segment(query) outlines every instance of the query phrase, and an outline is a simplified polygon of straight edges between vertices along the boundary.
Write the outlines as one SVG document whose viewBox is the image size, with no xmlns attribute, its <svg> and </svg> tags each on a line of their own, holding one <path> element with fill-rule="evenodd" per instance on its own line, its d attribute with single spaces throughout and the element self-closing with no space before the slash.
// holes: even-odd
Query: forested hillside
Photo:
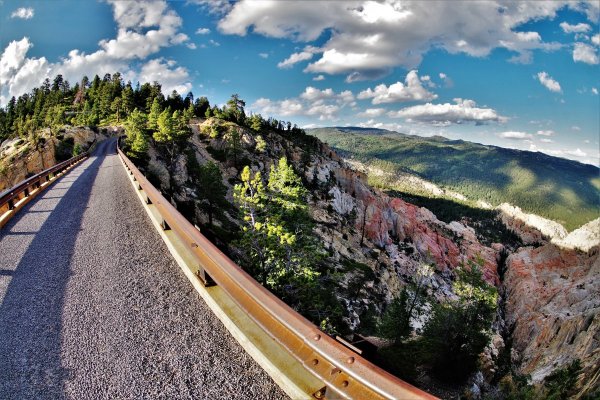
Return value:
<svg viewBox="0 0 600 400">
<path fill-rule="evenodd" d="M 472 200 L 483 200 L 494 205 L 507 202 L 520 207 L 524 210 L 560 222 L 570 231 L 600 216 L 600 175 L 597 167 L 546 155 L 542 153 L 515 150 L 438 137 L 427 138 L 383 130 L 339 127 L 313 129 L 308 131 L 344 154 L 389 172 L 413 174 L 460 193 Z"/>
</svg>

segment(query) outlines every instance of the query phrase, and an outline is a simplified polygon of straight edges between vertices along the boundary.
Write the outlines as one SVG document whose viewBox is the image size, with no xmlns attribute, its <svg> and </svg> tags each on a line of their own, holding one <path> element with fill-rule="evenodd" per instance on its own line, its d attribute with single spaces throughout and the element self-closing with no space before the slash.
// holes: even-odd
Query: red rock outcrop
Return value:
<svg viewBox="0 0 600 400">
<path fill-rule="evenodd" d="M 575 359 L 581 359 L 584 372 L 579 381 L 586 383 L 582 393 L 599 384 L 600 370 L 600 259 L 598 246 L 587 253 L 561 248 L 551 243 L 537 248 L 527 247 L 512 255 L 507 260 L 507 270 L 504 281 L 507 291 L 506 319 L 508 324 L 514 326 L 513 337 L 513 347 L 514 355 L 521 363 L 521 371 L 532 376 L 533 381 L 540 381 L 556 368 L 561 367 Z"/>
<path fill-rule="evenodd" d="M 366 174 L 344 167 L 334 169 L 337 185 L 356 199 L 358 216 L 355 225 L 356 230 L 362 231 L 364 222 L 365 236 L 374 244 L 383 247 L 393 242 L 393 238 L 399 241 L 408 240 L 414 244 L 415 248 L 421 256 L 434 262 L 439 271 L 451 270 L 462 264 L 466 264 L 470 260 L 482 259 L 484 264 L 484 277 L 490 284 L 499 285 L 499 279 L 497 271 L 498 250 L 484 246 L 478 241 L 473 231 L 458 222 L 447 224 L 437 219 L 431 211 L 392 197 L 369 187 L 366 183 Z"/>
</svg>

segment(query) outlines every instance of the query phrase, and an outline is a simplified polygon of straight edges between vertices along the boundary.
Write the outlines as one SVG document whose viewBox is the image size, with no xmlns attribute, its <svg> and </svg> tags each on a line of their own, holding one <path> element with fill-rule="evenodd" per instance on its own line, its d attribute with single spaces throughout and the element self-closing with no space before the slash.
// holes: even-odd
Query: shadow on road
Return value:
<svg viewBox="0 0 600 400">
<path fill-rule="evenodd" d="M 69 372 L 62 367 L 60 354 L 61 346 L 62 316 L 65 292 L 71 271 L 70 266 L 76 240 L 97 173 L 106 155 L 114 154 L 114 140 L 109 139 L 97 147 L 95 155 L 71 171 L 47 190 L 52 199 L 52 189 L 67 190 L 45 220 L 38 222 L 40 228 L 31 239 L 23 242 L 23 247 L 28 246 L 13 271 L 3 270 L 2 278 L 10 280 L 4 296 L 0 298 L 0 399 L 64 398 L 63 386 Z M 19 226 L 24 218 L 45 218 L 43 214 L 27 215 L 28 211 L 39 201 L 45 199 L 43 195 L 23 208 L 0 232 L 0 253 L 5 251 L 2 241 L 15 245 L 15 240 L 25 240 L 24 235 L 9 237 L 27 229 Z M 70 187 L 63 187 L 68 183 Z"/>
</svg>

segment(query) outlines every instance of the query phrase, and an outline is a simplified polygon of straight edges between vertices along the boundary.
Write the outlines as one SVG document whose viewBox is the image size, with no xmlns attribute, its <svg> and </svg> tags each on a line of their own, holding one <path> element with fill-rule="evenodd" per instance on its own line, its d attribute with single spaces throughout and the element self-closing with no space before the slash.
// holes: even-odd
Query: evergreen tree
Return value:
<svg viewBox="0 0 600 400">
<path fill-rule="evenodd" d="M 224 137 L 227 144 L 227 154 L 233 158 L 233 164 L 235 168 L 238 168 L 239 157 L 241 153 L 242 149 L 242 144 L 241 142 L 242 138 L 242 134 L 241 129 L 235 126 L 231 126 L 228 130 Z"/>
<path fill-rule="evenodd" d="M 227 188 L 223 183 L 223 178 L 219 168 L 214 162 L 210 161 L 201 166 L 200 166 L 196 180 L 197 185 L 200 189 L 199 196 L 201 201 L 200 206 L 207 214 L 209 219 L 209 224 L 213 226 L 213 216 L 218 213 L 222 213 L 222 211 L 228 204 L 228 203 L 225 197 L 227 193 Z"/>
<path fill-rule="evenodd" d="M 484 282 L 481 270 L 483 260 L 477 260 L 477 264 L 470 260 L 467 266 L 463 266 L 457 270 L 457 279 L 453 286 L 455 292 L 458 296 L 458 301 L 435 304 L 432 316 L 425 325 L 422 339 L 427 360 L 432 366 L 434 371 L 439 377 L 453 381 L 462 381 L 476 368 L 479 355 L 488 343 L 490 338 L 489 331 L 496 311 L 497 295 L 496 288 Z"/>
<path fill-rule="evenodd" d="M 315 267 L 320 257 L 319 247 L 312 234 L 312 227 L 305 200 L 306 190 L 286 159 L 282 158 L 277 165 L 271 168 L 267 187 L 263 183 L 261 174 L 257 172 L 253 175 L 247 165 L 243 170 L 241 176 L 242 183 L 234 186 L 234 198 L 240 210 L 244 224 L 242 228 L 242 236 L 238 243 L 243 253 L 242 263 L 260 282 L 283 297 L 298 297 L 293 289 L 300 287 L 307 288 L 314 284 L 318 274 Z"/>
<path fill-rule="evenodd" d="M 146 129 L 146 115 L 137 109 L 135 109 L 128 117 L 124 124 L 125 128 L 125 132 L 127 137 L 126 142 L 129 148 L 127 154 L 135 158 L 139 158 L 147 152 L 148 148 L 148 138 L 145 131 Z"/>
<path fill-rule="evenodd" d="M 161 113 L 162 112 L 160 103 L 158 98 L 154 98 L 154 99 L 150 108 L 150 111 L 148 117 L 148 123 L 147 127 L 151 130 L 156 131 L 158 130 L 158 120 Z"/>
</svg>

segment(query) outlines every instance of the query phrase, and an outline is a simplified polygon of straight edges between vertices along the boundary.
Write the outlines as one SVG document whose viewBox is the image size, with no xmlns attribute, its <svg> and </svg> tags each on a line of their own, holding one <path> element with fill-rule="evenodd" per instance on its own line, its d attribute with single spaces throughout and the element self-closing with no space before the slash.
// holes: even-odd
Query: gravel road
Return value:
<svg viewBox="0 0 600 400">
<path fill-rule="evenodd" d="M 0 399 L 206 399 L 280 399 L 286 396 L 229 334 L 194 291 L 155 230 L 135 194 L 115 151 L 115 138 L 100 143 L 93 156 L 72 170 L 18 213 L 0 232 Z"/>
</svg>

